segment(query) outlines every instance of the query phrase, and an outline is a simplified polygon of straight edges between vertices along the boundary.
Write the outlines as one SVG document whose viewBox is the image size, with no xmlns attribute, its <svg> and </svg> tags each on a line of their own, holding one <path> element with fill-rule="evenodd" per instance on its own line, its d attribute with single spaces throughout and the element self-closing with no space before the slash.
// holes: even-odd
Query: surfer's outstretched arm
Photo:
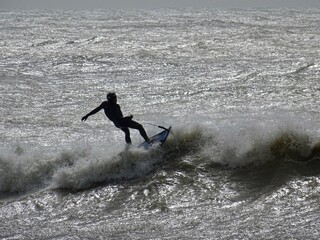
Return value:
<svg viewBox="0 0 320 240">
<path fill-rule="evenodd" d="M 86 115 L 84 117 L 83 116 L 81 120 L 84 121 L 86 121 L 88 117 L 92 115 L 97 113 L 98 112 L 103 108 L 103 104 L 101 104 L 101 105 L 94 109 Z"/>
</svg>

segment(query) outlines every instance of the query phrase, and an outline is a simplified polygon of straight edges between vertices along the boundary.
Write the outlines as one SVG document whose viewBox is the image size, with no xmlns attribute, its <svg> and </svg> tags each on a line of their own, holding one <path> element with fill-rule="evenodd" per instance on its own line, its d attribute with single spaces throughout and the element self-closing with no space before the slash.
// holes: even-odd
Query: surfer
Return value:
<svg viewBox="0 0 320 240">
<path fill-rule="evenodd" d="M 139 131 L 141 135 L 147 143 L 150 143 L 150 140 L 145 130 L 141 124 L 137 122 L 132 120 L 133 116 L 132 115 L 125 117 L 124 118 L 119 104 L 117 104 L 117 97 L 115 93 L 111 92 L 107 94 L 107 101 L 102 102 L 98 107 L 94 109 L 86 115 L 80 120 L 85 121 L 86 121 L 88 117 L 98 112 L 103 109 L 105 113 L 109 120 L 111 120 L 117 128 L 121 129 L 125 134 L 125 140 L 127 144 L 132 144 L 131 140 L 129 128 L 135 129 L 139 130 Z"/>
</svg>

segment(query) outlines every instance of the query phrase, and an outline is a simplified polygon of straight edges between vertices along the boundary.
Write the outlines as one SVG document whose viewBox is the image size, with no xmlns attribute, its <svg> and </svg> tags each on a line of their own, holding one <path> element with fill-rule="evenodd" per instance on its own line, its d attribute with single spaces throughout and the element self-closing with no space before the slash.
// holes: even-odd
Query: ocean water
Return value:
<svg viewBox="0 0 320 240">
<path fill-rule="evenodd" d="M 0 204 L 0 239 L 13 239 L 320 239 L 320 214 L 320 97 L 320 10 L 260 9 L 237 10 L 195 9 L 175 10 L 174 9 L 149 10 L 43 11 L 0 10 Z M 163 146 L 145 151 L 134 147 L 143 140 L 136 130 L 131 131 L 134 146 L 126 148 L 123 134 L 100 112 L 82 123 L 80 118 L 104 101 L 109 91 L 116 91 L 124 115 L 133 114 L 135 120 L 141 123 L 149 135 L 159 132 L 157 125 L 172 126 L 172 132 Z"/>
</svg>

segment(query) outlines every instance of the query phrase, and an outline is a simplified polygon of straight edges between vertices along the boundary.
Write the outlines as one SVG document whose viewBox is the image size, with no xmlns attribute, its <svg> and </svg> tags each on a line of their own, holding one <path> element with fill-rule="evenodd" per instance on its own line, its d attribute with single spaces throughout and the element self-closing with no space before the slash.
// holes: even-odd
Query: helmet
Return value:
<svg viewBox="0 0 320 240">
<path fill-rule="evenodd" d="M 110 91 L 107 95 L 107 100 L 110 101 L 111 101 L 117 97 L 115 93 L 111 92 Z"/>
</svg>

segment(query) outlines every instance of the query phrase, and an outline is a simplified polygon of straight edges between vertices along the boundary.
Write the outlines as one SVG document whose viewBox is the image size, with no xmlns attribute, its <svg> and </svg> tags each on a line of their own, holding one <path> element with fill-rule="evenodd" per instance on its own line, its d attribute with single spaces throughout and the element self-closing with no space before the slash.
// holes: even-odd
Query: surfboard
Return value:
<svg viewBox="0 0 320 240">
<path fill-rule="evenodd" d="M 151 143 L 150 144 L 146 142 L 146 141 L 138 145 L 138 148 L 141 148 L 148 149 L 153 146 L 155 145 L 159 145 L 161 146 L 166 140 L 170 132 L 171 128 L 171 126 L 168 128 L 166 128 L 162 126 L 157 126 L 162 129 L 164 130 L 157 134 L 156 134 L 150 138 Z"/>
</svg>

